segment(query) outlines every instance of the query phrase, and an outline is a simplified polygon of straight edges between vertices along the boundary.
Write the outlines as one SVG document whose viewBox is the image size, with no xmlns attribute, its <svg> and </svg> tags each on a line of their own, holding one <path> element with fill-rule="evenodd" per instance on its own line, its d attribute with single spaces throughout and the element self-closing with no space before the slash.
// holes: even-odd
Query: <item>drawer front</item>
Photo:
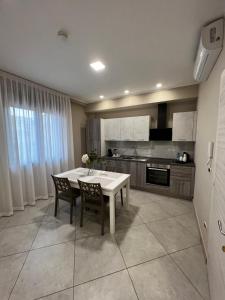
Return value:
<svg viewBox="0 0 225 300">
<path fill-rule="evenodd" d="M 171 170 L 170 171 L 171 177 L 189 177 L 191 178 L 193 176 L 194 172 L 194 168 L 190 167 L 180 166 L 171 166 Z"/>
</svg>

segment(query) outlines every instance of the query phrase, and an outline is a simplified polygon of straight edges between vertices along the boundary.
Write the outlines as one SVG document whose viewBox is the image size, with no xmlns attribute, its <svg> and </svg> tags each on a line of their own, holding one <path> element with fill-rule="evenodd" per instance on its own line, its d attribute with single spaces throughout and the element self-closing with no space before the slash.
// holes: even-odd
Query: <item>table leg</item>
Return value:
<svg viewBox="0 0 225 300">
<path fill-rule="evenodd" d="M 110 233 L 113 234 L 115 233 L 115 196 L 114 194 L 110 194 L 110 204 L 109 202 L 110 210 Z"/>
<path fill-rule="evenodd" d="M 130 204 L 129 203 L 130 189 L 130 179 L 128 179 L 126 186 L 126 205 Z"/>
</svg>

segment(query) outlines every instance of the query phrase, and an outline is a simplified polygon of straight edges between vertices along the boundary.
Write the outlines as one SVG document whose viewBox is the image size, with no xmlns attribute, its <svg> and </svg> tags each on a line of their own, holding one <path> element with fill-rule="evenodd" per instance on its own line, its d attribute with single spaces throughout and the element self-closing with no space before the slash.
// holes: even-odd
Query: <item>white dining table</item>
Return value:
<svg viewBox="0 0 225 300">
<path fill-rule="evenodd" d="M 126 174 L 106 171 L 96 170 L 91 170 L 89 176 L 88 173 L 89 169 L 80 167 L 80 168 L 73 169 L 56 175 L 54 176 L 68 178 L 71 184 L 71 186 L 79 189 L 78 179 L 85 182 L 94 183 L 100 183 L 103 191 L 103 195 L 109 196 L 110 223 L 110 233 L 113 234 L 115 233 L 115 207 L 116 195 L 120 190 L 122 188 L 126 187 L 126 192 L 125 205 L 128 205 L 129 200 L 130 182 L 130 174 Z"/>
</svg>

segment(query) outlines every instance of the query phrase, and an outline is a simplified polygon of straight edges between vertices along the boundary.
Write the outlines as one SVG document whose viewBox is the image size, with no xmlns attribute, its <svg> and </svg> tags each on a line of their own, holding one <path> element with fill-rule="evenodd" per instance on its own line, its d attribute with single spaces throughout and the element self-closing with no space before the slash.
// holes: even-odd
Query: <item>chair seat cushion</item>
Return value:
<svg viewBox="0 0 225 300">
<path fill-rule="evenodd" d="M 85 207 L 87 207 L 95 209 L 101 208 L 101 203 L 97 200 L 92 199 L 88 200 L 90 199 L 85 199 L 84 203 Z M 103 198 L 104 196 L 104 202 L 105 204 L 109 203 L 109 197 L 104 195 Z"/>
<path fill-rule="evenodd" d="M 71 202 L 71 200 L 76 198 L 80 196 L 80 193 L 78 189 L 73 188 L 73 189 L 63 192 L 62 192 L 58 194 L 58 198 L 66 201 Z"/>
</svg>

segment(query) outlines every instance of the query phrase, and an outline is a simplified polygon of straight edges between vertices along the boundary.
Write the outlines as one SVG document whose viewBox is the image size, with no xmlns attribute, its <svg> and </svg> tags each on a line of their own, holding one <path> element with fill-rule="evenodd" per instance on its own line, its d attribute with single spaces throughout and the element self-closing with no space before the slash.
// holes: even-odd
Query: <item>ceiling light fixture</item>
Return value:
<svg viewBox="0 0 225 300">
<path fill-rule="evenodd" d="M 162 83 L 157 83 L 156 86 L 156 88 L 161 88 L 162 87 Z"/>
<path fill-rule="evenodd" d="M 104 95 L 100 95 L 99 97 L 100 99 L 104 99 Z"/>
<path fill-rule="evenodd" d="M 129 90 L 125 90 L 124 93 L 125 94 L 127 95 L 131 92 Z"/>
<path fill-rule="evenodd" d="M 90 67 L 96 71 L 97 72 L 101 71 L 105 69 L 105 65 L 100 61 L 96 61 L 92 63 L 90 63 Z"/>
</svg>

